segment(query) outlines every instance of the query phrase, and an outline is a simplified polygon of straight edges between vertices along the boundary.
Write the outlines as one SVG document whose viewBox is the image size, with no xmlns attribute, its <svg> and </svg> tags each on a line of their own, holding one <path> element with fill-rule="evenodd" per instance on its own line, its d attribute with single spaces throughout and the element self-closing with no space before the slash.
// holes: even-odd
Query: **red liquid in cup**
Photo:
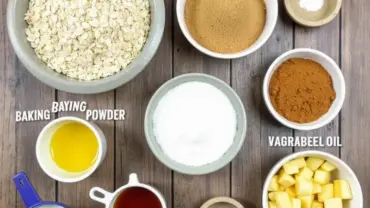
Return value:
<svg viewBox="0 0 370 208">
<path fill-rule="evenodd" d="M 125 190 L 120 193 L 117 197 L 114 204 L 114 208 L 162 208 L 161 203 L 157 196 L 152 192 L 144 188 L 138 187 L 133 187 Z"/>
</svg>

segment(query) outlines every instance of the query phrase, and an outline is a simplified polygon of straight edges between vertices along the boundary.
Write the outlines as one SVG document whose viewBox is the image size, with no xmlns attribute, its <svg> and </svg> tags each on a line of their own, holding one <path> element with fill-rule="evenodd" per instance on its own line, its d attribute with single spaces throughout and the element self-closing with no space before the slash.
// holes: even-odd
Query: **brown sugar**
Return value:
<svg viewBox="0 0 370 208">
<path fill-rule="evenodd" d="M 244 50 L 250 47 L 260 36 L 264 28 L 266 20 L 266 13 L 264 0 L 187 0 L 185 7 L 185 20 L 188 28 L 193 38 L 202 46 L 214 52 L 223 53 L 236 53 Z"/>
<path fill-rule="evenodd" d="M 309 123 L 317 120 L 322 116 L 327 113 L 336 97 L 336 94 L 334 90 L 331 77 L 327 71 L 318 63 L 311 60 L 299 58 L 292 58 L 281 64 L 272 76 L 269 85 L 269 93 L 272 104 L 276 111 L 290 121 L 298 123 Z"/>
</svg>

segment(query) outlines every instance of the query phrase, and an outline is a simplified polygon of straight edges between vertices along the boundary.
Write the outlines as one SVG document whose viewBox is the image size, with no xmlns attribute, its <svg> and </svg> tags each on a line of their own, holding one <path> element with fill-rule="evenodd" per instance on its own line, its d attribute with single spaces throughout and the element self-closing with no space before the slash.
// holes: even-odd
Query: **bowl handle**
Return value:
<svg viewBox="0 0 370 208">
<path fill-rule="evenodd" d="M 38 195 L 31 183 L 29 181 L 25 173 L 23 172 L 19 173 L 17 175 L 13 177 L 13 180 L 16 186 L 16 188 L 20 195 L 26 207 L 27 208 L 32 207 L 41 202 L 41 200 Z"/>
<path fill-rule="evenodd" d="M 89 196 L 90 194 L 90 198 L 96 201 L 106 205 L 107 207 L 111 201 L 113 197 L 113 194 L 109 192 L 105 191 L 105 190 L 98 187 L 93 187 L 90 191 Z M 96 193 L 97 193 L 103 197 L 101 197 L 97 196 Z"/>
<path fill-rule="evenodd" d="M 135 173 L 131 173 L 129 176 L 129 180 L 128 184 L 131 185 L 140 184 L 138 177 L 139 176 Z"/>
</svg>

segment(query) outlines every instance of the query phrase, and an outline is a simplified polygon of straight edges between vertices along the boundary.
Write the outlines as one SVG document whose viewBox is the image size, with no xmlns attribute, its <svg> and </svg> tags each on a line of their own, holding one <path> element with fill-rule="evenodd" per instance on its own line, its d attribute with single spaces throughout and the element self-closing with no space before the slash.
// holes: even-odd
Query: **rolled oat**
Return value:
<svg viewBox="0 0 370 208">
<path fill-rule="evenodd" d="M 25 15 L 25 19 L 28 24 L 28 27 L 25 32 L 28 40 L 39 58 L 43 61 L 51 68 L 58 72 L 73 78 L 86 81 L 103 78 L 114 74 L 127 67 L 140 53 L 146 41 L 150 27 L 150 8 L 148 0 L 30 0 L 29 9 Z"/>
</svg>

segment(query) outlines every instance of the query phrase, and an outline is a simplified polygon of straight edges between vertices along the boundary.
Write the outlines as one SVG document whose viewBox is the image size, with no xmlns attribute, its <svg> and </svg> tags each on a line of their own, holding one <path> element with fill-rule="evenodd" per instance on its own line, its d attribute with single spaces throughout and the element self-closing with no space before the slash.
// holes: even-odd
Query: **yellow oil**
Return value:
<svg viewBox="0 0 370 208">
<path fill-rule="evenodd" d="M 51 141 L 50 148 L 52 158 L 57 165 L 62 169 L 69 172 L 81 172 L 86 170 L 92 166 L 96 161 L 98 153 L 99 145 L 96 137 L 92 130 L 83 124 L 74 122 L 63 125 L 53 134 Z"/>
</svg>

